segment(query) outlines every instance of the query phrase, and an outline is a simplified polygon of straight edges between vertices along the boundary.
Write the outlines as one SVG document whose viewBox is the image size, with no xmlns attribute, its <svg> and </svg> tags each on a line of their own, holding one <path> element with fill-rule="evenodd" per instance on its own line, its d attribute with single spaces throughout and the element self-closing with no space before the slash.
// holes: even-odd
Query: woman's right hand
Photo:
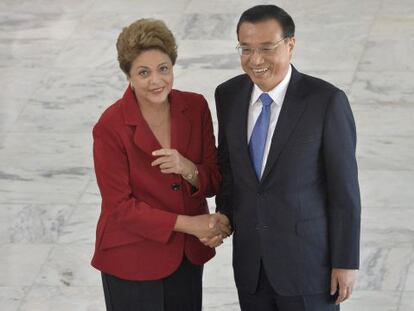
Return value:
<svg viewBox="0 0 414 311">
<path fill-rule="evenodd" d="M 205 214 L 203 215 L 192 216 L 178 215 L 174 231 L 181 232 L 193 235 L 199 239 L 210 239 L 218 235 L 227 236 L 231 234 L 231 230 L 230 226 L 221 226 L 217 220 L 216 222 L 217 214 Z"/>
<path fill-rule="evenodd" d="M 230 222 L 227 216 L 219 212 L 215 214 L 210 218 L 210 227 L 212 226 L 216 226 L 220 228 L 220 234 L 217 235 L 210 238 L 203 238 L 199 240 L 206 246 L 210 246 L 208 247 L 214 248 L 222 244 L 224 239 L 231 235 L 232 233 L 232 229 L 230 225 Z"/>
</svg>

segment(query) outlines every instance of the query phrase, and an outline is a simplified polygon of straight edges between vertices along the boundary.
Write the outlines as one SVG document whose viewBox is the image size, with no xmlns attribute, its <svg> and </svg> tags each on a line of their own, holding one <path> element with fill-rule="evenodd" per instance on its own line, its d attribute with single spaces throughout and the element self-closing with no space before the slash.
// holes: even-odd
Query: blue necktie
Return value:
<svg viewBox="0 0 414 311">
<path fill-rule="evenodd" d="M 261 178 L 261 174 L 263 158 L 264 152 L 267 136 L 270 120 L 270 114 L 271 106 L 270 106 L 273 101 L 271 97 L 266 93 L 262 93 L 259 98 L 262 103 L 262 110 L 256 122 L 252 132 L 249 144 L 249 149 L 252 162 L 257 176 L 259 181 Z"/>
</svg>

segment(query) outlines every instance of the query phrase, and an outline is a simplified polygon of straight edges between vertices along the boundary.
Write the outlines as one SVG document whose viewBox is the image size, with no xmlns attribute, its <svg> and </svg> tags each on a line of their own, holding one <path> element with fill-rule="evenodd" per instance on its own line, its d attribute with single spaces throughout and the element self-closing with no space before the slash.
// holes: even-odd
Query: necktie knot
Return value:
<svg viewBox="0 0 414 311">
<path fill-rule="evenodd" d="M 263 105 L 264 106 L 268 107 L 273 101 L 273 99 L 266 93 L 262 93 L 259 98 L 261 101 Z"/>
</svg>

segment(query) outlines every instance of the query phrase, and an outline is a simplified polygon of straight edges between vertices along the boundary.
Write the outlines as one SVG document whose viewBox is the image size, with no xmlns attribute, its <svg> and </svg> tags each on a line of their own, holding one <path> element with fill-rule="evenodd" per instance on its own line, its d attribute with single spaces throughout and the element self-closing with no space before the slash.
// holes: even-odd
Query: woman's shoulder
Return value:
<svg viewBox="0 0 414 311">
<path fill-rule="evenodd" d="M 176 89 L 172 89 L 172 94 L 178 97 L 185 98 L 183 99 L 188 98 L 201 99 L 205 100 L 203 95 L 199 93 L 189 91 L 185 91 Z"/>
<path fill-rule="evenodd" d="M 209 106 L 208 105 L 206 100 L 205 97 L 201 94 L 194 92 L 178 90 L 177 89 L 173 89 L 171 94 L 172 94 L 174 100 L 181 103 L 191 109 L 204 109 Z"/>
<path fill-rule="evenodd" d="M 107 107 L 101 115 L 93 127 L 92 131 L 95 138 L 98 136 L 107 138 L 111 137 L 117 140 L 121 136 L 124 131 L 125 126 L 124 125 L 122 107 L 122 99 L 119 99 L 114 103 Z"/>
<path fill-rule="evenodd" d="M 96 123 L 96 125 L 98 125 L 106 127 L 112 127 L 116 124 L 122 121 L 123 114 L 122 111 L 122 99 L 119 99 L 114 103 L 107 107 L 103 112 Z"/>
</svg>

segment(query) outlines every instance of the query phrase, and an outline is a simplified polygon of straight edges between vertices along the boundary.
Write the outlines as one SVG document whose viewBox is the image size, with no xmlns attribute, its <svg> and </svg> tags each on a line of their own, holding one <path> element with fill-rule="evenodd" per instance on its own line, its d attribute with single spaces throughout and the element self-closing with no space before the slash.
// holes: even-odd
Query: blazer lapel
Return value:
<svg viewBox="0 0 414 311">
<path fill-rule="evenodd" d="M 272 139 L 271 145 L 266 165 L 261 180 L 262 184 L 271 171 L 284 147 L 288 141 L 290 136 L 302 114 L 306 106 L 306 102 L 301 98 L 303 89 L 300 88 L 300 83 L 301 75 L 292 65 L 292 75 L 277 123 Z"/>
<path fill-rule="evenodd" d="M 256 181 L 255 183 L 257 186 L 258 182 L 250 157 L 247 140 L 247 121 L 249 106 L 253 84 L 250 79 L 246 75 L 246 79 L 243 80 L 237 93 L 232 100 L 233 103 L 231 112 L 229 125 L 230 129 L 230 138 L 234 141 L 230 144 L 237 147 L 238 150 L 234 151 L 239 153 L 240 158 L 243 164 L 239 169 L 244 171 L 243 176 L 246 176 L 246 182 Z"/>
<path fill-rule="evenodd" d="M 150 156 L 154 150 L 161 149 L 162 147 L 151 130 L 144 118 L 140 110 L 133 91 L 129 86 L 123 97 L 123 109 L 125 121 L 126 124 L 135 126 L 134 141 L 135 145 Z M 191 123 L 189 118 L 186 114 L 188 106 L 186 102 L 182 100 L 177 91 L 172 90 L 169 96 L 170 105 L 171 127 L 171 148 L 177 149 L 182 154 L 186 154 L 191 134 Z"/>
<path fill-rule="evenodd" d="M 186 155 L 190 140 L 191 134 L 191 121 L 188 115 L 188 104 L 182 99 L 180 95 L 176 90 L 172 90 L 169 96 L 171 113 L 171 148 L 178 150 L 182 155 Z"/>
<path fill-rule="evenodd" d="M 133 140 L 136 146 L 151 157 L 153 151 L 162 148 L 149 127 L 143 116 L 136 100 L 135 95 L 130 86 L 124 93 L 122 105 L 125 122 L 128 126 L 129 125 L 135 126 L 135 130 Z"/>
</svg>

